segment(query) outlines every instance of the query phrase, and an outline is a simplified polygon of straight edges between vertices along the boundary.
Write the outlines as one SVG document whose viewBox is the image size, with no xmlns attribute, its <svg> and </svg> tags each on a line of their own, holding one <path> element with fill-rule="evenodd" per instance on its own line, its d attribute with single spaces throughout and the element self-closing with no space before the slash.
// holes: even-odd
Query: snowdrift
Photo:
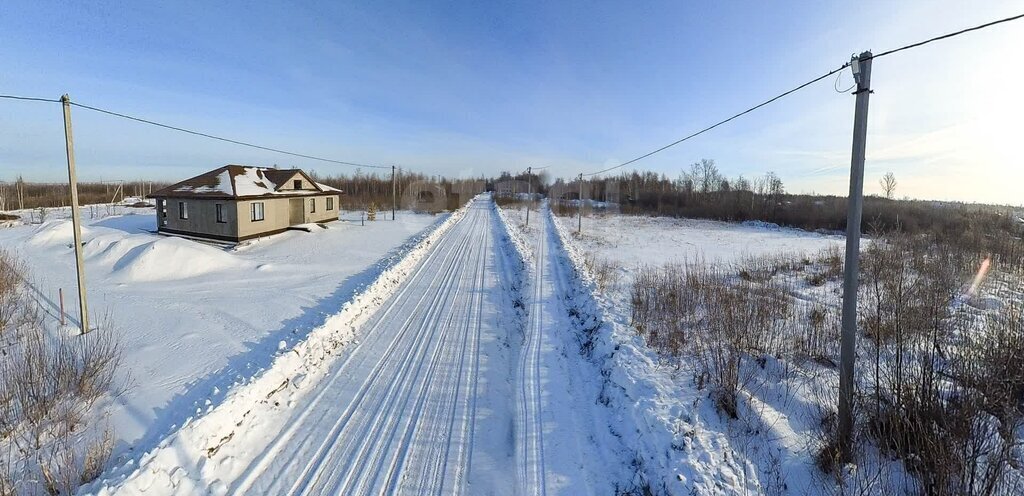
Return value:
<svg viewBox="0 0 1024 496">
<path fill-rule="evenodd" d="M 27 240 L 27 244 L 31 246 L 41 247 L 67 245 L 73 245 L 73 226 L 71 220 L 54 220 L 45 222 L 37 227 L 35 231 Z M 86 234 L 91 232 L 90 228 L 83 227 L 82 230 L 83 239 Z"/>
<path fill-rule="evenodd" d="M 126 233 L 111 233 L 104 229 L 98 231 L 83 227 L 83 256 L 89 262 L 112 266 L 111 278 L 119 282 L 150 282 L 186 279 L 219 271 L 251 268 L 250 264 L 216 247 L 180 238 L 130 235 Z M 26 241 L 26 245 L 41 248 L 73 247 L 73 226 L 70 220 L 53 220 L 38 226 Z"/>
<path fill-rule="evenodd" d="M 249 268 L 249 264 L 218 248 L 179 238 L 162 238 L 133 247 L 126 252 L 114 264 L 112 276 L 124 281 L 145 282 L 174 280 L 188 278 L 223 270 Z"/>
</svg>

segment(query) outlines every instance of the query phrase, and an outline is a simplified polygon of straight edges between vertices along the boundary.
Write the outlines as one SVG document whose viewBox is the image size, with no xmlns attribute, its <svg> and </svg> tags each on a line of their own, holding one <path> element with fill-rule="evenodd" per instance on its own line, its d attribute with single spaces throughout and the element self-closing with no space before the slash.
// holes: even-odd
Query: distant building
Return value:
<svg viewBox="0 0 1024 496">
<path fill-rule="evenodd" d="M 526 181 L 516 180 L 496 181 L 495 186 L 494 193 L 496 197 L 515 197 L 521 194 L 526 194 L 530 192 L 530 185 Z"/>
<path fill-rule="evenodd" d="M 170 234 L 235 242 L 282 232 L 295 225 L 338 220 L 340 190 L 316 182 L 300 169 L 281 169 L 235 165 L 227 165 L 154 192 L 148 196 L 156 199 L 158 232 Z"/>
</svg>

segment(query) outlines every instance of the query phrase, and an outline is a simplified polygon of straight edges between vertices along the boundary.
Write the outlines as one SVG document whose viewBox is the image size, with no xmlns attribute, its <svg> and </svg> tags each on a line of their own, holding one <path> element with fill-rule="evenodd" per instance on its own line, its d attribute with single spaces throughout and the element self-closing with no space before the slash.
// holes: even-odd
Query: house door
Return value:
<svg viewBox="0 0 1024 496">
<path fill-rule="evenodd" d="M 304 203 L 302 198 L 289 199 L 289 225 L 296 225 L 305 223 L 304 214 Z"/>
</svg>

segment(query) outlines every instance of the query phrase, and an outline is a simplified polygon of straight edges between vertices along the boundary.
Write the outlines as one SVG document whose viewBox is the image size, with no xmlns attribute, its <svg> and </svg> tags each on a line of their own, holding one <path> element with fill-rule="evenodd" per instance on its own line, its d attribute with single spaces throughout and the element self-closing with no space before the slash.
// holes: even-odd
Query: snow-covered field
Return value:
<svg viewBox="0 0 1024 496">
<path fill-rule="evenodd" d="M 843 252 L 844 237 L 755 223 L 741 224 L 699 220 L 606 215 L 583 218 L 583 235 L 577 235 L 577 218 L 555 218 L 567 258 L 578 274 L 577 286 L 566 295 L 588 336 L 589 355 L 606 378 L 601 398 L 617 417 L 623 441 L 634 450 L 640 471 L 655 494 L 838 494 L 847 492 L 904 494 L 924 490 L 898 459 L 893 459 L 865 440 L 855 464 L 845 465 L 842 480 L 821 471 L 817 456 L 829 437 L 822 428 L 836 402 L 840 279 L 834 265 Z M 667 267 L 669 272 L 708 267 L 736 281 L 750 277 L 754 285 L 775 285 L 793 309 L 777 337 L 782 355 L 751 353 L 741 366 L 735 418 L 723 412 L 706 384 L 708 370 L 694 363 L 699 358 L 685 352 L 679 359 L 660 354 L 645 343 L 631 321 L 632 283 L 645 269 Z M 1009 291 L 1003 278 L 988 281 L 971 300 L 972 316 L 1020 299 L 1020 290 Z M 805 355 L 797 343 L 817 311 L 824 313 L 823 355 Z M 544 212 L 532 212 L 530 229 L 523 227 L 524 209 L 515 207 L 503 211 L 510 223 L 529 233 L 545 222 Z M 1010 488 L 1020 488 L 1019 473 L 1012 467 L 1004 480 Z M 860 389 L 868 390 L 868 373 L 859 377 Z M 754 273 L 752 267 L 769 267 L 765 274 Z M 951 304 L 954 311 L 963 300 L 957 297 Z M 1004 488 L 996 494 L 1017 494 Z M 820 281 L 814 275 L 830 273 Z"/>
<path fill-rule="evenodd" d="M 577 238 L 588 251 L 600 257 L 614 260 L 629 275 L 640 265 L 658 265 L 699 261 L 707 263 L 735 263 L 747 258 L 776 255 L 813 255 L 831 247 L 843 249 L 846 237 L 839 235 L 826 235 L 761 223 L 741 224 L 707 220 L 619 215 L 583 217 L 582 237 Z M 567 231 L 575 233 L 578 225 L 576 217 L 557 217 L 558 221 Z"/>
<path fill-rule="evenodd" d="M 608 327 L 607 340 L 621 350 L 615 353 L 625 395 L 648 408 L 638 416 L 649 429 L 640 434 L 654 476 L 661 475 L 662 491 L 672 494 L 740 494 L 744 493 L 809 494 L 829 494 L 813 459 L 812 438 L 818 411 L 811 406 L 813 392 L 799 376 L 784 381 L 774 362 L 751 382 L 743 403 L 750 414 L 736 421 L 724 417 L 704 390 L 694 384 L 693 367 L 668 364 L 644 344 L 630 323 L 630 290 L 634 278 L 642 268 L 691 263 L 720 267 L 732 273 L 752 259 L 777 257 L 813 259 L 830 249 L 843 251 L 844 236 L 818 234 L 761 223 L 740 224 L 694 219 L 608 215 L 583 218 L 583 236 L 576 235 L 577 218 L 556 218 L 570 253 L 586 279 L 588 260 L 600 260 L 614 267 L 609 283 L 600 289 L 591 278 L 592 290 Z M 629 387 L 639 379 L 649 381 L 651 388 L 643 393 Z M 833 284 L 821 288 L 805 287 L 814 292 L 836 291 Z"/>
<path fill-rule="evenodd" d="M 246 379 L 270 363 L 279 346 L 296 343 L 397 260 L 444 217 L 400 212 L 395 222 L 379 220 L 360 226 L 358 213 L 342 213 L 343 220 L 311 232 L 288 232 L 230 248 L 155 235 L 155 215 L 153 209 L 83 207 L 86 275 L 92 326 L 106 325 L 119 336 L 131 387 L 113 405 L 110 422 L 119 440 L 114 460 L 131 458 L 134 448 L 150 446 L 233 384 Z M 50 209 L 43 224 L 24 224 L 0 229 L 0 248 L 16 255 L 27 266 L 33 291 L 54 323 L 59 315 L 58 289 L 63 289 L 65 307 L 72 324 L 78 322 L 72 232 L 66 209 Z"/>
</svg>

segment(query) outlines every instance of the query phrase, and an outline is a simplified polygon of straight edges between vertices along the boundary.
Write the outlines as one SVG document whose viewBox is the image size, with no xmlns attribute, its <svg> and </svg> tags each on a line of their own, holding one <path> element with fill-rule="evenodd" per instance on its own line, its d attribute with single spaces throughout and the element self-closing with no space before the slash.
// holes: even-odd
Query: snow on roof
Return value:
<svg viewBox="0 0 1024 496">
<path fill-rule="evenodd" d="M 301 169 L 282 169 L 236 165 L 228 165 L 178 183 L 151 194 L 155 197 L 207 197 L 211 198 L 313 195 L 329 192 L 342 192 L 335 188 L 312 181 Z M 296 174 L 300 175 L 313 185 L 313 189 L 280 189 Z"/>
<path fill-rule="evenodd" d="M 235 196 L 258 196 L 277 193 L 277 185 L 267 177 L 262 168 L 248 167 L 244 167 L 241 174 L 233 175 Z"/>
<path fill-rule="evenodd" d="M 216 181 L 214 184 L 205 184 L 197 185 L 185 183 L 179 183 L 174 189 L 175 192 L 208 193 L 221 193 L 231 195 L 233 194 L 230 173 L 226 168 L 223 172 L 215 177 Z"/>
<path fill-rule="evenodd" d="M 335 192 L 342 193 L 343 191 L 337 188 L 332 187 L 322 183 L 315 183 L 317 187 L 326 192 Z"/>
</svg>

